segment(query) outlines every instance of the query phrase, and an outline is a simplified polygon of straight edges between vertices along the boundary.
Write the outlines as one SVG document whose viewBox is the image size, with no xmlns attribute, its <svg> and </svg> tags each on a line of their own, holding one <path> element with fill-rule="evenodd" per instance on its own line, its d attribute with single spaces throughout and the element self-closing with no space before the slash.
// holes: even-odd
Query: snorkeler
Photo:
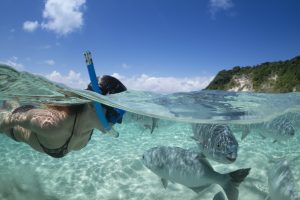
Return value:
<svg viewBox="0 0 300 200">
<path fill-rule="evenodd" d="M 92 102 L 87 104 L 67 106 L 63 106 L 43 105 L 42 109 L 31 105 L 23 105 L 12 110 L 12 112 L 0 113 L 0 133 L 3 133 L 16 141 L 26 143 L 36 150 L 47 154 L 55 158 L 60 158 L 65 156 L 69 152 L 75 150 L 79 150 L 85 147 L 91 138 L 94 129 L 97 129 L 103 132 L 105 132 L 103 125 L 98 118 Z M 98 84 L 102 91 L 102 95 L 119 93 L 127 90 L 127 88 L 117 79 L 111 76 L 98 77 Z M 114 123 L 122 123 L 122 116 L 114 108 L 104 105 L 103 106 L 103 110 L 106 118 L 111 127 Z M 88 86 L 87 90 L 93 90 L 91 83 Z"/>
</svg>

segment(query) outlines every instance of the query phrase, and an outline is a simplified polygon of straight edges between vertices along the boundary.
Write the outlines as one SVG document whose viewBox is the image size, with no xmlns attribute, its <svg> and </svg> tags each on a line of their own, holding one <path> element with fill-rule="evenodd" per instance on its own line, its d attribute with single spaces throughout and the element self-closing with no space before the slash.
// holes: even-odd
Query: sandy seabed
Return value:
<svg viewBox="0 0 300 200">
<path fill-rule="evenodd" d="M 199 194 L 177 183 L 170 183 L 165 190 L 159 178 L 142 164 L 141 157 L 144 151 L 152 147 L 164 145 L 181 147 L 187 149 L 197 149 L 196 143 L 190 138 L 192 134 L 191 125 L 182 123 L 173 123 L 160 121 L 153 134 L 141 124 L 135 123 L 124 123 L 115 127 L 120 133 L 120 137 L 116 139 L 98 132 L 94 134 L 89 144 L 82 150 L 70 153 L 62 159 L 56 159 L 35 151 L 25 144 L 16 142 L 0 134 L 0 199 L 9 200 L 34 199 L 81 200 L 100 199 L 113 200 L 118 199 L 147 200 L 180 199 L 191 200 L 195 199 L 211 200 L 218 191 L 222 190 L 220 186 L 214 184 L 207 190 Z M 283 157 L 291 159 L 300 154 L 298 145 L 300 140 L 300 132 L 298 131 L 293 139 L 287 142 L 275 143 L 270 139 L 262 140 L 258 134 L 253 133 L 244 140 L 240 140 L 241 132 L 234 133 L 239 142 L 238 158 L 235 163 L 227 165 L 210 161 L 215 170 L 221 173 L 226 173 L 241 168 L 252 168 L 249 175 L 239 187 L 241 200 L 263 200 L 268 193 L 267 172 L 273 165 L 268 162 L 270 156 L 279 158 Z M 298 185 L 300 185 L 300 178 L 299 160 L 291 162 L 291 168 Z"/>
</svg>

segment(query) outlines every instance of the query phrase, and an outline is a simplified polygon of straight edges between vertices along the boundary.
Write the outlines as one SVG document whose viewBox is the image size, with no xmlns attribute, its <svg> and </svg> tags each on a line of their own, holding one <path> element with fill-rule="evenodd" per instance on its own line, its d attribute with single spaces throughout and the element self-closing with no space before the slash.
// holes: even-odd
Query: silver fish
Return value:
<svg viewBox="0 0 300 200">
<path fill-rule="evenodd" d="M 291 122 L 285 117 L 278 117 L 274 119 L 269 123 L 265 123 L 264 126 L 264 128 L 268 130 L 277 130 L 276 132 L 272 131 L 272 137 L 277 140 L 284 140 L 290 138 L 295 135 L 295 130 Z"/>
<path fill-rule="evenodd" d="M 262 123 L 255 124 L 251 124 L 243 126 L 243 132 L 242 139 L 244 139 L 253 129 L 259 133 L 262 137 L 263 138 L 270 138 L 274 139 L 274 142 L 279 141 L 283 141 L 287 140 L 291 138 L 295 135 L 295 129 L 293 125 L 289 119 L 284 116 L 279 116 L 270 121 Z"/>
<path fill-rule="evenodd" d="M 192 127 L 194 136 L 192 137 L 197 143 L 200 150 L 202 154 L 208 158 L 218 162 L 227 164 L 232 163 L 237 159 L 238 151 L 238 143 L 230 128 L 226 125 L 220 124 L 193 124 Z"/>
<path fill-rule="evenodd" d="M 215 171 L 208 161 L 198 153 L 177 147 L 168 147 L 162 146 L 152 148 L 144 152 L 142 159 L 145 166 L 161 178 L 164 187 L 166 188 L 169 180 L 183 185 L 189 188 L 198 193 L 208 188 L 212 184 L 219 184 L 224 190 L 228 199 L 229 200 L 238 200 L 238 187 L 240 184 L 246 177 L 249 174 L 250 168 L 245 169 L 241 169 L 225 174 L 221 174 Z M 215 199 L 222 199 L 222 194 L 221 196 L 218 192 Z"/>
<path fill-rule="evenodd" d="M 293 176 L 287 160 L 283 159 L 285 160 L 281 160 L 273 165 L 271 169 L 269 170 L 268 175 L 268 176 L 269 198 L 266 199 L 277 200 L 300 200 L 300 198 L 297 193 L 296 189 L 297 187 Z"/>
<path fill-rule="evenodd" d="M 158 121 L 160 120 L 156 118 L 143 115 L 132 113 L 127 112 L 125 116 L 124 117 L 123 122 L 128 123 L 132 123 L 132 122 L 140 124 L 144 130 L 149 129 L 151 134 L 154 132 L 155 128 L 159 127 L 158 126 Z"/>
</svg>

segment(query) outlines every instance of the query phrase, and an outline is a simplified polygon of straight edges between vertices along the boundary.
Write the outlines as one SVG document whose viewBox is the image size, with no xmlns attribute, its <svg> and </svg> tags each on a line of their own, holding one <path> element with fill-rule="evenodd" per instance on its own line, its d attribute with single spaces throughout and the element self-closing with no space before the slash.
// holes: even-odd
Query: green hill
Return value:
<svg viewBox="0 0 300 200">
<path fill-rule="evenodd" d="M 300 91 L 300 55 L 290 60 L 274 62 L 268 62 L 260 64 L 255 66 L 251 66 L 243 67 L 237 66 L 230 70 L 224 70 L 220 71 L 212 81 L 205 89 L 218 90 L 243 91 L 266 92 L 291 92 Z"/>
</svg>

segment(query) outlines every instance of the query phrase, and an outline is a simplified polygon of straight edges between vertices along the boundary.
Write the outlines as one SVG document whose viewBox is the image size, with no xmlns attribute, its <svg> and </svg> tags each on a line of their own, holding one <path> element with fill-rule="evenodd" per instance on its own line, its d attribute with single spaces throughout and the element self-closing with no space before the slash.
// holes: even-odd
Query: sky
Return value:
<svg viewBox="0 0 300 200">
<path fill-rule="evenodd" d="M 19 70 L 41 75 L 53 81 L 60 82 L 75 88 L 85 88 L 89 80 L 83 55 L 86 50 L 91 51 L 97 75 L 112 75 L 120 79 L 129 89 L 154 91 L 164 93 L 199 90 L 205 87 L 220 70 L 229 69 L 235 66 L 251 66 L 269 61 L 287 60 L 300 54 L 300 0 L 255 0 L 247 1 L 225 0 L 57 0 L 0 0 L 0 63 L 7 64 Z"/>
</svg>

